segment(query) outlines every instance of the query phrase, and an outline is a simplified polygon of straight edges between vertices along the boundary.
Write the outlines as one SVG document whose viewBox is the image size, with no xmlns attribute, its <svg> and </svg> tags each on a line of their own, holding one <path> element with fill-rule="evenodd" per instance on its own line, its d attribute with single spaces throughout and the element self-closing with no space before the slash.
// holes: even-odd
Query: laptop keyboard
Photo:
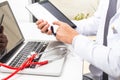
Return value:
<svg viewBox="0 0 120 80">
<path fill-rule="evenodd" d="M 25 44 L 25 46 L 19 53 L 15 58 L 12 62 L 11 60 L 10 66 L 15 67 L 19 67 L 27 58 L 29 54 L 33 51 L 39 53 L 44 51 L 48 44 L 48 42 L 28 42 L 26 46 Z M 33 61 L 36 62 L 40 59 L 41 55 L 36 59 Z M 35 68 L 35 65 L 31 65 L 31 66 L 28 67 L 30 68 Z"/>
</svg>

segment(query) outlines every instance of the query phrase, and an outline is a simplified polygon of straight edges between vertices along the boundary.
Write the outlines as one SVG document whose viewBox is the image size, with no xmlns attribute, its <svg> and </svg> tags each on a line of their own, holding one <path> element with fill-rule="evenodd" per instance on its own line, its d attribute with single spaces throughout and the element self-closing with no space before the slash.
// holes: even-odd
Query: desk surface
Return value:
<svg viewBox="0 0 120 80">
<path fill-rule="evenodd" d="M 67 58 L 62 74 L 60 77 L 42 76 L 28 75 L 22 75 L 18 74 L 11 78 L 10 80 L 34 80 L 32 79 L 37 80 L 82 80 L 82 69 L 83 63 L 81 59 L 80 59 L 75 55 L 69 54 L 67 57 Z M 20 27 L 21 30 L 24 35 L 25 39 L 30 40 L 56 40 L 54 36 L 49 36 L 45 34 L 43 34 L 39 31 L 41 30 L 38 30 L 36 25 L 33 23 L 19 23 Z M 10 75 L 5 73 L 0 73 L 0 79 L 1 79 L 7 76 L 8 75 Z"/>
</svg>

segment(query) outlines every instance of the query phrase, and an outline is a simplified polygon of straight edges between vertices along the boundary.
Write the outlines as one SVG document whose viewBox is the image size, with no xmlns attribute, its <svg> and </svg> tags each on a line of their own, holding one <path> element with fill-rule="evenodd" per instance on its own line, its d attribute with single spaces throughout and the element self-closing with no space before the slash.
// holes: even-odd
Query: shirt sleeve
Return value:
<svg viewBox="0 0 120 80">
<path fill-rule="evenodd" d="M 91 17 L 87 19 L 84 19 L 79 21 L 75 21 L 74 19 L 73 24 L 74 22 L 77 26 L 76 31 L 81 34 L 88 36 L 92 35 L 96 35 L 99 23 L 98 24 L 99 20 L 100 19 L 98 19 L 94 16 Z M 98 21 L 97 22 L 97 20 L 98 20 Z"/>
<path fill-rule="evenodd" d="M 74 48 L 75 54 L 76 54 L 81 58 L 88 61 L 89 62 L 95 66 L 103 71 L 104 71 L 110 75 L 116 77 L 120 77 L 120 48 L 119 44 L 120 46 L 120 41 L 116 44 L 115 44 L 111 47 L 106 47 L 102 45 L 98 44 L 97 43 L 82 35 L 77 35 L 79 36 L 74 37 L 72 44 Z"/>
<path fill-rule="evenodd" d="M 90 17 L 89 18 L 77 21 L 74 20 L 73 23 L 75 23 L 77 25 L 76 32 L 77 30 L 79 34 L 80 32 L 80 34 L 88 36 L 95 35 L 97 34 L 98 28 L 101 23 L 102 21 L 103 23 L 103 19 L 105 19 L 107 7 L 106 3 L 108 3 L 108 1 L 106 0 L 101 0 L 97 9 L 95 13 Z"/>
</svg>

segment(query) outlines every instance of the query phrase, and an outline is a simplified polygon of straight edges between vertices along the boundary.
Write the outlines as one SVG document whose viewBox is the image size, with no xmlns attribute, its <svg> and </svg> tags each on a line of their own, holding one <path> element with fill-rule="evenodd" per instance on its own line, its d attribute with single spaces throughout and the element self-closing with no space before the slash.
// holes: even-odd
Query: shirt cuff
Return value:
<svg viewBox="0 0 120 80">
<path fill-rule="evenodd" d="M 79 57 L 88 61 L 91 61 L 92 59 L 92 51 L 93 41 L 88 38 L 88 37 L 82 35 L 78 35 L 74 37 L 72 43 L 72 45 L 74 49 L 75 55 L 76 53 Z"/>
</svg>

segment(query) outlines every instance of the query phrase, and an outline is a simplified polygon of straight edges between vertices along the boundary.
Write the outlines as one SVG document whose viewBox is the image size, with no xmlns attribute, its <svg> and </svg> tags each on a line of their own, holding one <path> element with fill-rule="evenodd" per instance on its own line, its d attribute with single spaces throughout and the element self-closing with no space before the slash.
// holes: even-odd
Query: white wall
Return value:
<svg viewBox="0 0 120 80">
<path fill-rule="evenodd" d="M 98 3 L 98 0 L 50 0 L 54 5 L 55 3 L 55 7 L 56 5 L 65 15 L 71 19 L 73 19 L 73 17 L 79 13 L 83 12 L 84 13 L 90 13 L 92 15 L 94 12 L 94 8 L 96 8 Z M 25 10 L 25 5 L 27 5 L 31 3 L 31 1 L 29 0 L 7 0 L 10 2 L 10 6 L 11 6 L 16 18 L 17 18 L 17 21 L 28 22 L 32 21 L 31 18 L 31 17 L 28 11 L 27 10 L 26 8 Z"/>
<path fill-rule="evenodd" d="M 62 10 L 63 13 L 71 19 L 73 19 L 73 17 L 77 15 L 79 13 L 86 13 L 84 14 L 89 13 L 91 15 L 94 13 L 96 8 L 97 8 L 98 2 L 100 0 L 49 0 L 56 5 L 60 10 Z"/>
<path fill-rule="evenodd" d="M 29 0 L 6 0 L 9 1 L 10 5 L 17 20 L 17 21 L 22 22 L 27 22 L 31 21 L 30 13 L 29 13 L 25 7 L 27 5 L 31 3 L 31 1 Z"/>
</svg>

